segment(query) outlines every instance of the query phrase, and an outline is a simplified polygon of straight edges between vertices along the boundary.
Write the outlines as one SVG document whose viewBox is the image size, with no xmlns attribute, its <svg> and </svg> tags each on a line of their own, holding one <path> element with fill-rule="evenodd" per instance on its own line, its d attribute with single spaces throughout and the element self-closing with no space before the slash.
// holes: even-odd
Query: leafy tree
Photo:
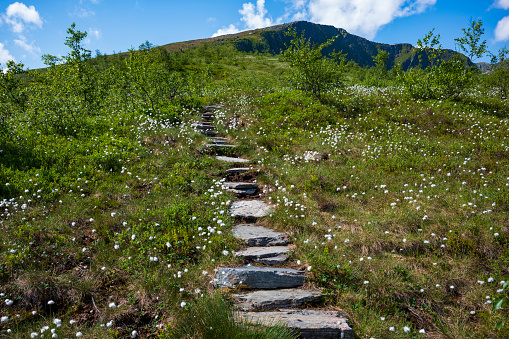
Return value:
<svg viewBox="0 0 509 339">
<path fill-rule="evenodd" d="M 507 59 L 508 53 L 509 55 L 509 51 L 505 46 L 499 50 L 498 56 L 493 55 L 491 61 L 491 66 L 490 73 L 486 77 L 486 81 L 489 86 L 494 88 L 498 93 L 500 99 L 507 99 L 509 92 L 509 59 Z"/>
<path fill-rule="evenodd" d="M 486 39 L 480 42 L 481 38 L 484 33 L 483 23 L 482 20 L 476 21 L 471 19 L 470 23 L 470 27 L 462 29 L 463 35 L 462 37 L 454 39 L 462 51 L 473 61 L 481 57 L 488 52 L 486 44 Z"/>
<path fill-rule="evenodd" d="M 0 69 L 0 101 L 3 113 L 2 117 L 2 121 L 4 121 L 5 117 L 18 110 L 25 114 L 28 100 L 28 96 L 26 91 L 26 87 L 22 84 L 21 76 L 26 74 L 27 72 L 24 68 L 24 64 L 15 62 L 11 60 L 7 62 L 5 70 Z"/>
<path fill-rule="evenodd" d="M 43 55 L 42 59 L 49 68 L 45 70 L 34 72 L 34 83 L 32 87 L 32 94 L 33 108 L 31 121 L 64 134 L 80 129 L 88 116 L 96 114 L 104 102 L 104 98 L 107 87 L 105 82 L 90 64 L 91 52 L 82 46 L 83 40 L 87 37 L 87 32 L 82 32 L 76 29 L 74 22 L 67 31 L 68 35 L 64 43 L 70 50 L 68 54 L 60 58 L 49 54 Z"/>
<path fill-rule="evenodd" d="M 402 77 L 403 83 L 409 93 L 414 97 L 429 98 L 456 99 L 475 83 L 475 79 L 479 72 L 476 67 L 468 65 L 468 60 L 457 52 L 447 59 L 445 52 L 442 48 L 439 34 L 435 34 L 434 29 L 426 34 L 424 38 L 417 41 L 417 47 L 425 53 L 418 55 L 421 63 L 423 54 L 428 57 L 429 64 L 426 68 L 424 73 L 414 70 L 405 73 Z M 485 30 L 482 27 L 482 22 L 471 21 L 469 29 L 463 29 L 463 37 L 455 39 L 461 49 L 467 53 L 470 57 L 475 58 L 482 57 L 486 52 L 486 41 L 480 42 L 480 38 Z"/>
<path fill-rule="evenodd" d="M 155 47 L 155 45 L 151 43 L 150 43 L 147 39 L 144 43 L 139 46 L 139 50 L 147 50 L 151 49 Z"/>
<path fill-rule="evenodd" d="M 159 109 L 170 101 L 184 94 L 186 87 L 186 80 L 177 72 L 172 71 L 169 63 L 168 52 L 161 48 L 143 49 L 137 51 L 131 48 L 129 57 L 126 61 L 127 71 L 123 79 L 124 83 L 122 86 L 130 100 L 136 105 L 135 99 L 140 103 L 144 110 L 149 109 L 155 111 Z"/>
<path fill-rule="evenodd" d="M 372 57 L 374 62 L 375 62 L 375 69 L 377 74 L 382 77 L 386 77 L 387 73 L 388 63 L 390 55 L 387 51 L 381 50 L 380 49 L 377 55 Z"/>
<path fill-rule="evenodd" d="M 310 39 L 306 39 L 303 32 L 299 37 L 296 31 L 291 29 L 285 33 L 291 37 L 291 45 L 287 47 L 282 56 L 282 59 L 289 62 L 293 70 L 291 77 L 292 84 L 299 89 L 311 93 L 320 99 L 324 92 L 336 86 L 342 85 L 342 75 L 344 71 L 345 57 L 340 53 L 333 52 L 329 54 L 329 58 L 323 56 L 322 51 L 331 45 L 335 41 L 336 37 L 330 39 L 320 45 L 316 44 L 312 45 Z"/>
</svg>

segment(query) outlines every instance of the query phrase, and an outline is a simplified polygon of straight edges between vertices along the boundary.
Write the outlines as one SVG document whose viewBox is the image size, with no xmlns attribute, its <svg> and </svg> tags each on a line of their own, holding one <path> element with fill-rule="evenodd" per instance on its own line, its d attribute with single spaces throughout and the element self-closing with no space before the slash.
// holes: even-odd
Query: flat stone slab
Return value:
<svg viewBox="0 0 509 339">
<path fill-rule="evenodd" d="M 253 260 L 271 257 L 275 257 L 286 254 L 292 250 L 287 246 L 270 246 L 266 247 L 250 247 L 244 250 L 236 252 L 235 253 L 236 256 L 241 256 L 249 260 Z"/>
<path fill-rule="evenodd" d="M 294 310 L 282 309 L 282 310 L 271 312 L 239 312 L 236 318 L 246 320 L 254 323 L 259 322 L 266 325 L 271 325 L 276 322 L 280 322 L 300 333 L 300 338 L 309 339 L 354 339 L 354 332 L 348 324 L 348 320 L 344 315 L 336 311 L 300 310 Z"/>
<path fill-rule="evenodd" d="M 245 182 L 224 182 L 221 184 L 227 188 L 234 189 L 256 189 L 258 188 L 258 184 L 257 183 Z"/>
<path fill-rule="evenodd" d="M 208 130 L 201 130 L 200 132 L 205 135 L 208 136 L 213 136 L 217 135 L 217 132 Z"/>
<path fill-rule="evenodd" d="M 241 195 L 253 195 L 255 194 L 257 190 L 255 189 L 228 189 L 226 190 L 234 194 Z"/>
<path fill-rule="evenodd" d="M 210 140 L 209 140 L 211 144 L 215 145 L 219 145 L 219 144 L 223 145 L 228 143 L 229 142 L 225 139 L 222 139 L 210 138 Z"/>
<path fill-rule="evenodd" d="M 279 308 L 296 307 L 309 302 L 317 302 L 320 298 L 322 294 L 321 292 L 316 290 L 310 291 L 299 289 L 282 289 L 278 290 L 265 290 L 255 291 L 244 294 L 234 294 L 235 304 L 243 310 L 258 310 Z"/>
<path fill-rule="evenodd" d="M 250 168 L 231 168 L 226 170 L 226 173 L 243 173 L 248 171 L 252 169 Z"/>
<path fill-rule="evenodd" d="M 196 129 L 203 130 L 215 130 L 215 126 L 209 125 L 196 125 Z"/>
<path fill-rule="evenodd" d="M 207 147 L 222 148 L 236 148 L 237 146 L 238 145 L 222 144 L 218 143 L 214 143 L 212 144 L 208 144 L 204 145 Z"/>
<path fill-rule="evenodd" d="M 246 163 L 250 162 L 250 160 L 241 158 L 237 158 L 222 156 L 216 156 L 216 159 L 227 162 L 232 163 Z"/>
<path fill-rule="evenodd" d="M 232 217 L 251 218 L 261 218 L 267 216 L 271 212 L 272 208 L 260 200 L 242 200 L 240 201 L 235 201 L 231 206 L 230 213 Z"/>
<path fill-rule="evenodd" d="M 233 233 L 234 237 L 246 241 L 248 245 L 253 246 L 279 246 L 288 244 L 288 235 L 285 233 L 277 232 L 273 230 L 266 228 L 262 226 L 256 226 L 252 224 L 240 224 L 233 227 Z"/>
<path fill-rule="evenodd" d="M 212 284 L 216 287 L 223 288 L 242 286 L 255 289 L 273 289 L 290 288 L 302 286 L 307 278 L 304 274 L 305 271 L 283 268 L 248 266 L 243 266 L 245 267 L 235 268 L 223 267 L 219 268 Z"/>
<path fill-rule="evenodd" d="M 205 113 L 206 112 L 213 112 L 223 107 L 223 105 L 207 105 L 209 106 L 204 106 Z"/>
<path fill-rule="evenodd" d="M 278 255 L 280 256 L 273 257 L 269 257 L 257 259 L 253 259 L 252 261 L 258 263 L 266 264 L 267 265 L 280 265 L 284 264 L 285 261 L 288 260 L 289 256 L 287 255 Z"/>
</svg>

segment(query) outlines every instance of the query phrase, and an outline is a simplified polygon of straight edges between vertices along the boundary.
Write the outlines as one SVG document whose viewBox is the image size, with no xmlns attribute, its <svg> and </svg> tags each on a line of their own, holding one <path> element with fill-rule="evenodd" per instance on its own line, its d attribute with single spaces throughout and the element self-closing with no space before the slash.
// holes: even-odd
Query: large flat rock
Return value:
<svg viewBox="0 0 509 339">
<path fill-rule="evenodd" d="M 271 312 L 240 312 L 237 315 L 238 319 L 243 319 L 254 323 L 259 322 L 270 326 L 276 322 L 280 322 L 300 333 L 300 338 L 309 339 L 354 339 L 354 332 L 348 324 L 348 320 L 344 315 L 336 311 L 300 310 L 283 310 Z"/>
<path fill-rule="evenodd" d="M 264 258 L 281 256 L 290 252 L 290 248 L 287 246 L 270 246 L 266 247 L 250 247 L 244 250 L 235 253 L 236 256 L 241 256 L 247 259 L 252 260 L 260 259 Z"/>
<path fill-rule="evenodd" d="M 216 143 L 212 143 L 210 144 L 205 144 L 206 147 L 213 148 L 235 148 L 239 146 L 235 145 L 226 144 Z"/>
<path fill-rule="evenodd" d="M 242 200 L 240 201 L 236 201 L 232 204 L 230 210 L 231 217 L 252 218 L 261 218 L 267 216 L 271 212 L 272 208 L 260 200 Z"/>
<path fill-rule="evenodd" d="M 304 274 L 306 272 L 292 269 L 267 267 L 245 266 L 244 267 L 236 268 L 223 267 L 219 268 L 215 277 L 212 282 L 215 287 L 224 288 L 242 286 L 255 289 L 273 289 L 290 288 L 302 286 L 307 278 Z"/>
<path fill-rule="evenodd" d="M 255 291 L 244 294 L 234 294 L 235 302 L 236 305 L 244 310 L 256 310 L 280 308 L 295 307 L 299 306 L 305 303 L 318 301 L 322 294 L 321 292 L 316 290 L 310 291 L 299 289 L 281 289 L 279 290 L 265 290 Z"/>
<path fill-rule="evenodd" d="M 288 235 L 285 233 L 277 232 L 273 230 L 266 228 L 262 226 L 256 226 L 252 224 L 240 224 L 233 227 L 233 231 L 234 237 L 246 241 L 248 245 L 253 246 L 271 246 L 284 245 L 288 244 Z"/>
<path fill-rule="evenodd" d="M 252 168 L 231 168 L 226 170 L 226 173 L 230 174 L 231 173 L 243 173 L 248 171 Z"/>
<path fill-rule="evenodd" d="M 222 156 L 216 156 L 216 159 L 227 162 L 232 163 L 246 163 L 250 162 L 250 160 L 241 158 L 237 158 Z"/>
<path fill-rule="evenodd" d="M 204 109 L 205 113 L 203 114 L 206 114 L 208 112 L 213 112 L 217 110 L 218 110 L 224 106 L 222 105 L 207 105 L 209 106 L 204 106 Z"/>
<path fill-rule="evenodd" d="M 256 189 L 258 188 L 258 184 L 257 183 L 245 182 L 223 182 L 222 185 L 230 189 Z"/>
</svg>

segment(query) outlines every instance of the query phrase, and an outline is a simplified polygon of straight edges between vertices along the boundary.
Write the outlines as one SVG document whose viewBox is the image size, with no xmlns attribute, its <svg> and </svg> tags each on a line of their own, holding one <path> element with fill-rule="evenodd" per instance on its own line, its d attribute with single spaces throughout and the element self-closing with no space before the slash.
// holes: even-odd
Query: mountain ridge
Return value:
<svg viewBox="0 0 509 339">
<path fill-rule="evenodd" d="M 426 68 L 429 64 L 426 52 L 418 49 L 409 43 L 389 44 L 374 42 L 362 37 L 349 33 L 344 29 L 328 25 L 317 24 L 305 21 L 296 21 L 288 23 L 225 35 L 210 38 L 185 41 L 168 44 L 161 46 L 170 52 L 188 49 L 207 43 L 232 44 L 238 51 L 280 54 L 290 43 L 291 37 L 284 33 L 289 29 L 294 29 L 298 35 L 302 34 L 314 44 L 320 44 L 333 37 L 338 36 L 332 45 L 324 50 L 324 55 L 335 50 L 346 54 L 347 61 L 354 61 L 362 67 L 371 67 L 375 65 L 373 58 L 380 51 L 385 51 L 389 53 L 388 67 L 392 68 L 396 62 L 401 63 L 403 69 L 406 70 L 415 67 Z M 449 59 L 458 52 L 445 48 L 443 58 Z M 471 65 L 473 63 L 465 57 Z"/>
</svg>

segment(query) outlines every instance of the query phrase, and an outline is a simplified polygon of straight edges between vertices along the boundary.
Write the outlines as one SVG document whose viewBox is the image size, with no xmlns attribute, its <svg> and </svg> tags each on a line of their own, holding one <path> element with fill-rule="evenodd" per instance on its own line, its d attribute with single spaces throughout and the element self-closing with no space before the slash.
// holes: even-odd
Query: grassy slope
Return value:
<svg viewBox="0 0 509 339">
<path fill-rule="evenodd" d="M 507 273 L 509 231 L 507 225 L 509 186 L 506 106 L 499 111 L 476 104 L 431 101 L 417 102 L 404 97 L 396 90 L 355 87 L 331 93 L 324 104 L 295 91 L 281 90 L 273 76 L 285 66 L 272 58 L 245 56 L 233 60 L 217 58 L 209 64 L 221 82 L 211 85 L 197 101 L 203 104 L 225 102 L 218 123 L 242 145 L 237 153 L 251 158 L 259 165 L 258 182 L 267 185 L 264 197 L 280 205 L 269 223 L 280 230 L 291 232 L 297 248 L 293 258 L 296 268 L 309 268 L 313 283 L 328 293 L 324 306 L 348 311 L 358 337 L 393 338 L 435 337 L 440 338 L 504 338 L 508 329 L 494 329 L 495 322 L 507 315 L 507 311 L 493 312 L 487 298 L 497 296 L 498 283 Z M 186 317 L 180 306 L 190 307 L 212 290 L 209 283 L 217 265 L 240 264 L 230 253 L 240 245 L 227 232 L 234 222 L 227 216 L 228 204 L 234 197 L 222 191 L 218 182 L 227 166 L 213 159 L 201 145 L 204 139 L 189 127 L 197 111 L 182 109 L 183 125 L 174 127 L 133 119 L 128 122 L 137 132 L 131 139 L 140 146 L 132 156 L 121 161 L 122 170 L 112 171 L 94 164 L 85 164 L 88 183 L 76 179 L 53 201 L 30 205 L 27 209 L 11 208 L 12 216 L 3 215 L 1 242 L 1 315 L 10 317 L 0 325 L 2 335 L 10 328 L 15 337 L 28 337 L 30 332 L 40 332 L 43 326 L 53 326 L 60 337 L 73 336 L 79 331 L 87 337 L 126 336 L 136 329 L 141 336 L 171 336 L 173 325 Z M 61 328 L 51 325 L 55 317 L 63 320 Z M 27 178 L 26 184 L 31 194 L 35 189 Z M 15 301 L 11 307 L 4 302 L 7 298 Z"/>
</svg>

